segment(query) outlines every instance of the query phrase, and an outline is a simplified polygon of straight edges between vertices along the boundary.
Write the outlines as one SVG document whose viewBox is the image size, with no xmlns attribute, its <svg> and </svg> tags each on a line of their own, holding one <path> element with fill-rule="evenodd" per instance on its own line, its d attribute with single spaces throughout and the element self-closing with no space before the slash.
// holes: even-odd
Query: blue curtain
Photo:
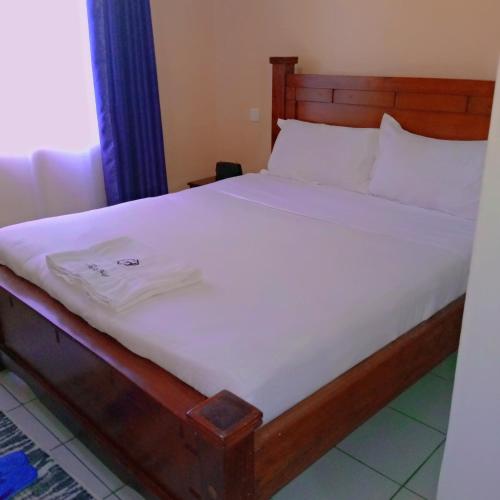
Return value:
<svg viewBox="0 0 500 500">
<path fill-rule="evenodd" d="M 93 72 L 106 193 L 109 205 L 141 198 L 164 194 L 168 192 L 165 165 L 165 159 L 156 67 L 151 15 L 149 0 L 87 0 Z"/>
</svg>

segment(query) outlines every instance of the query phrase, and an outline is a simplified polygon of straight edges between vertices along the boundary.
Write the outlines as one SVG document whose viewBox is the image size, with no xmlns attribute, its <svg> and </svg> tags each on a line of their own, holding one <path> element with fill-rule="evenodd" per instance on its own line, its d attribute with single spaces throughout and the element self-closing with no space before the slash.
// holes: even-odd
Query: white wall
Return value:
<svg viewBox="0 0 500 500">
<path fill-rule="evenodd" d="M 215 57 L 214 0 L 151 0 L 152 16 L 163 127 L 166 153 L 167 173 L 170 192 L 185 188 L 188 181 L 214 174 L 216 161 L 215 124 Z"/>
<path fill-rule="evenodd" d="M 458 361 L 450 422 L 438 493 L 438 500 L 492 500 L 500 498 L 500 83 L 496 93 L 479 218 L 467 297 Z M 500 66 L 496 80 L 500 82 Z"/>
</svg>

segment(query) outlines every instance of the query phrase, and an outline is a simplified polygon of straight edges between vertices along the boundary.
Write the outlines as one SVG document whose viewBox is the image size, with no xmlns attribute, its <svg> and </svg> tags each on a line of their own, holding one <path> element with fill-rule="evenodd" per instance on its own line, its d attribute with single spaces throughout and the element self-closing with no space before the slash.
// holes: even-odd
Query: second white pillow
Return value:
<svg viewBox="0 0 500 500">
<path fill-rule="evenodd" d="M 369 189 L 372 194 L 401 202 L 401 203 L 444 212 L 467 219 L 475 219 L 478 208 L 487 141 L 464 141 L 442 140 L 421 136 L 405 131 L 393 117 L 385 114 L 381 123 L 379 153 L 373 168 L 373 174 Z"/>
</svg>

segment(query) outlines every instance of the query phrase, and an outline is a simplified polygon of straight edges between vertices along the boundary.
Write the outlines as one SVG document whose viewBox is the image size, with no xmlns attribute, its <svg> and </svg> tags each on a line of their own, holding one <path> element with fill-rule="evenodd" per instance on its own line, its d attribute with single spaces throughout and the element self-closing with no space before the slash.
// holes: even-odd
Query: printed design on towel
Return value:
<svg viewBox="0 0 500 500">
<path fill-rule="evenodd" d="M 104 269 L 100 267 L 96 264 L 87 264 L 87 268 L 97 273 L 102 277 L 109 277 L 109 276 L 108 272 Z"/>
<path fill-rule="evenodd" d="M 135 258 L 131 258 L 127 259 L 121 259 L 117 261 L 117 264 L 120 265 L 127 267 L 140 265 L 140 263 L 139 259 Z"/>
</svg>

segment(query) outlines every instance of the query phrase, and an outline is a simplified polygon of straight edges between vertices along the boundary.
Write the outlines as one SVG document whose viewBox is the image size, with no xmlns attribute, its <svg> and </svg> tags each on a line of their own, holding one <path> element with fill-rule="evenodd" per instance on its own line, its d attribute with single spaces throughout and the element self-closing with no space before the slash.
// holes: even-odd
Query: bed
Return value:
<svg viewBox="0 0 500 500">
<path fill-rule="evenodd" d="M 30 382 L 42 399 L 125 479 L 134 481 L 147 494 L 162 498 L 268 498 L 388 402 L 457 348 L 474 223 L 327 186 L 308 185 L 263 174 L 251 174 L 189 191 L 62 218 L 44 220 L 3 231 L 0 244 L 0 304 L 3 362 Z M 276 141 L 278 117 L 358 127 L 377 127 L 384 112 L 394 115 L 410 132 L 447 139 L 486 139 L 494 82 L 463 80 L 295 75 L 296 58 L 273 58 L 272 140 Z M 149 243 L 200 264 L 205 281 L 186 292 L 160 297 L 119 316 L 110 315 L 56 279 L 44 268 L 44 254 L 91 243 L 128 232 Z"/>
</svg>

